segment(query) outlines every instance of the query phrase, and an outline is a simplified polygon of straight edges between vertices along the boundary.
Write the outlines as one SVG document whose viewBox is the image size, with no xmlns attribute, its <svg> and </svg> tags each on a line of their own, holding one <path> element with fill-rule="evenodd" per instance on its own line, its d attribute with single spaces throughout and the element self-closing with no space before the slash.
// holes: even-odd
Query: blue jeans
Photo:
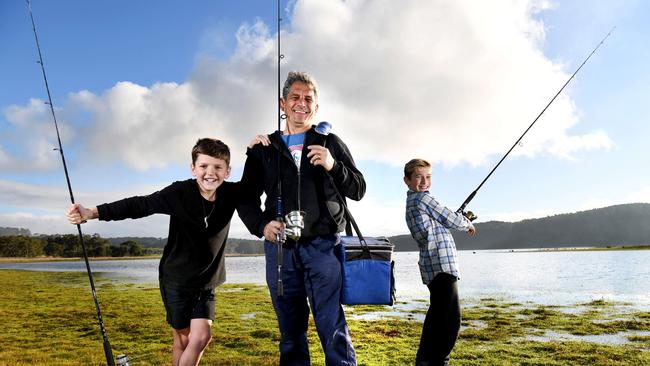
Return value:
<svg viewBox="0 0 650 366">
<path fill-rule="evenodd" d="M 340 300 L 342 278 L 341 277 L 341 266 L 333 250 L 334 246 L 338 244 L 338 235 L 319 236 L 308 242 L 302 242 L 283 248 L 283 264 L 282 275 L 284 295 L 277 297 L 277 244 L 265 240 L 266 278 L 278 320 L 281 336 L 280 347 L 280 365 L 310 365 L 307 332 L 310 307 L 325 356 L 327 365 L 356 365 L 356 357 Z"/>
</svg>

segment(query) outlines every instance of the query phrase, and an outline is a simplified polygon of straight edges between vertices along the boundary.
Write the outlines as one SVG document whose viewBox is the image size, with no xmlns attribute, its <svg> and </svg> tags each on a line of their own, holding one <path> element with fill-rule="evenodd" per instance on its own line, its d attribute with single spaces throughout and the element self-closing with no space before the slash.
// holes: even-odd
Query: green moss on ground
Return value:
<svg viewBox="0 0 650 366">
<path fill-rule="evenodd" d="M 559 307 L 512 303 L 491 298 L 463 308 L 463 329 L 452 355 L 454 365 L 541 365 L 606 364 L 633 365 L 650 364 L 650 312 L 617 311 L 618 304 L 601 301 L 578 305 L 582 311 L 568 312 Z M 0 270 L 0 322 L 3 328 L 0 334 L 0 365 L 105 365 L 102 343 L 91 293 L 85 273 L 60 273 Z M 276 320 L 266 288 L 252 285 L 226 285 L 218 288 L 216 317 L 213 327 L 213 340 L 204 355 L 202 365 L 275 365 L 279 362 L 277 347 L 279 337 Z M 97 290 L 106 329 L 115 354 L 128 353 L 132 366 L 169 364 L 171 351 L 171 331 L 165 321 L 164 310 L 157 286 L 115 284 L 96 276 Z M 376 366 L 413 364 L 422 325 L 407 315 L 420 312 L 426 303 L 417 302 L 421 310 L 404 310 L 404 316 L 371 321 L 362 317 L 348 322 L 360 365 Z M 628 343 L 621 345 L 602 344 L 579 340 L 554 339 L 540 340 L 547 332 L 577 336 L 609 335 L 629 332 Z M 313 365 L 325 365 L 315 328 L 311 322 L 309 332 Z M 353 309 L 354 314 L 368 314 L 380 311 L 390 311 L 391 307 L 373 306 L 360 306 Z"/>
</svg>

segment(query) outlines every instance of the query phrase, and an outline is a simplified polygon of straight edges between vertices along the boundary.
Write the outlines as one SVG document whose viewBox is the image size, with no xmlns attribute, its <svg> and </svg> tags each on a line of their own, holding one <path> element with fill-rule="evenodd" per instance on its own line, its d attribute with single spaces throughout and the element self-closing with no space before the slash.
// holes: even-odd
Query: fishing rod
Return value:
<svg viewBox="0 0 650 366">
<path fill-rule="evenodd" d="M 283 114 L 281 110 L 281 61 L 284 56 L 281 53 L 281 40 L 280 31 L 281 25 L 280 0 L 277 0 L 277 44 L 277 93 L 278 109 L 277 130 L 280 137 L 282 133 L 281 128 L 281 121 L 283 118 Z M 285 233 L 282 229 L 276 236 L 277 246 L 277 296 L 282 297 L 283 293 L 282 268 L 283 268 L 283 245 L 286 239 Z M 281 172 L 280 152 L 278 150 L 277 167 L 278 180 L 277 183 L 276 213 L 276 220 L 280 222 L 284 222 L 283 215 Z"/>
<path fill-rule="evenodd" d="M 591 52 L 559 90 L 546 106 L 542 110 L 520 137 L 516 141 L 507 152 L 478 186 L 466 199 L 456 212 L 463 213 L 471 221 L 477 218 L 471 211 L 464 212 L 464 210 L 469 203 L 474 197 L 478 191 L 494 172 L 510 153 L 520 142 L 524 136 L 533 126 L 542 115 L 558 96 L 586 63 L 611 34 L 616 27 L 613 27 L 594 49 Z"/>
<path fill-rule="evenodd" d="M 54 149 L 59 151 L 63 165 L 64 170 L 71 203 L 74 204 L 75 202 L 67 167 L 56 118 L 50 91 L 47 79 L 41 50 L 34 19 L 30 0 L 26 0 L 34 34 L 39 57 L 38 63 L 40 64 L 48 98 L 48 104 L 51 112 L 57 136 L 58 148 Z M 77 228 L 87 272 L 91 288 L 100 329 L 103 340 L 103 345 L 107 363 L 108 366 L 115 366 L 112 350 L 104 325 L 101 313 L 93 277 L 90 267 L 86 248 L 80 224 L 76 224 Z M 123 358 L 127 356 L 119 355 Z"/>
</svg>

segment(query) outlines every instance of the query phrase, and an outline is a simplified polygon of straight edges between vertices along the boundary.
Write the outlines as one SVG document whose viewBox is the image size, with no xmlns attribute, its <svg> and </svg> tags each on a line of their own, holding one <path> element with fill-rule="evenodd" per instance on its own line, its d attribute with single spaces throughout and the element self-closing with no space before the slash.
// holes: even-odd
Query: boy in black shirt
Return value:
<svg viewBox="0 0 650 366">
<path fill-rule="evenodd" d="M 191 172 L 196 179 L 175 182 L 160 191 L 144 196 L 136 196 L 86 209 L 79 202 L 68 209 L 67 216 L 70 223 L 78 224 L 90 219 L 97 219 L 106 221 L 139 218 L 159 213 L 170 215 L 169 234 L 159 266 L 160 289 L 167 315 L 167 320 L 173 331 L 173 342 L 172 365 L 197 365 L 211 338 L 210 328 L 214 317 L 215 303 L 214 288 L 225 282 L 224 252 L 231 218 L 236 207 L 239 194 L 237 184 L 225 181 L 230 175 L 230 152 L 228 146 L 216 139 L 203 138 L 198 140 L 192 151 Z"/>
</svg>

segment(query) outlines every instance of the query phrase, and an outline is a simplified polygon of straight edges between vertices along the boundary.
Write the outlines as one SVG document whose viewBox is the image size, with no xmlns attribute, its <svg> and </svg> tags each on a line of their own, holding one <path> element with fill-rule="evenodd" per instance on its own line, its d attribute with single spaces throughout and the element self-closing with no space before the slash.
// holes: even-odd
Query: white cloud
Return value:
<svg viewBox="0 0 650 366">
<path fill-rule="evenodd" d="M 632 192 L 628 195 L 627 200 L 631 203 L 636 203 L 641 202 L 646 203 L 650 203 L 650 185 L 648 186 L 642 187 Z"/>
<path fill-rule="evenodd" d="M 315 74 L 321 88 L 321 118 L 333 122 L 334 132 L 343 136 L 357 158 L 399 164 L 415 155 L 450 165 L 460 163 L 481 164 L 491 154 L 500 154 L 528 125 L 568 76 L 567 71 L 543 56 L 544 25 L 534 14 L 549 7 L 547 1 L 469 2 L 361 0 L 349 1 L 313 0 L 294 3 L 290 30 L 283 31 L 283 75 L 290 69 L 303 69 Z M 143 170 L 187 162 L 189 149 L 199 136 L 217 136 L 231 145 L 235 165 L 242 165 L 244 147 L 254 134 L 275 129 L 277 110 L 275 35 L 259 20 L 252 24 L 243 24 L 236 35 L 237 47 L 230 59 L 223 61 L 205 56 L 200 58 L 189 80 L 181 84 L 165 83 L 144 86 L 122 81 L 100 95 L 85 91 L 71 94 L 64 108 L 70 115 L 80 110 L 90 113 L 89 120 L 76 136 L 67 128 L 66 135 L 81 138 L 73 141 L 102 164 L 118 160 L 136 169 Z M 613 144 L 604 131 L 573 135 L 568 131 L 577 121 L 578 112 L 566 90 L 555 102 L 525 139 L 523 148 L 515 149 L 514 154 L 534 155 L 546 152 L 562 158 L 571 158 L 579 150 L 607 148 Z M 12 107 L 5 113 L 18 129 L 33 130 L 45 113 L 42 103 L 33 100 L 28 107 Z M 53 154 L 44 154 L 52 145 L 51 133 L 47 141 L 33 137 L 30 146 L 38 168 L 53 167 Z"/>
<path fill-rule="evenodd" d="M 480 163 L 490 154 L 500 153 L 528 126 L 568 77 L 566 70 L 544 57 L 541 49 L 544 38 L 543 23 L 534 19 L 534 12 L 545 7 L 544 2 L 477 2 L 365 1 L 331 2 L 297 2 L 292 31 L 285 42 L 288 64 L 313 70 L 320 81 L 322 92 L 321 116 L 333 122 L 335 132 L 340 132 L 356 154 L 361 158 L 400 163 L 416 155 L 452 165 L 461 162 Z M 563 158 L 581 146 L 575 144 L 568 131 L 577 121 L 577 110 L 565 92 L 548 110 L 538 126 L 526 137 L 525 149 L 516 149 L 515 154 L 535 155 L 545 151 Z M 592 139 L 590 147 L 604 146 L 605 141 Z"/>
<path fill-rule="evenodd" d="M 549 1 L 458 2 L 403 0 L 310 0 L 291 3 L 291 25 L 282 34 L 282 74 L 295 68 L 313 73 L 320 85 L 320 120 L 328 120 L 351 149 L 356 160 L 370 160 L 399 165 L 416 155 L 447 166 L 465 163 L 476 165 L 493 161 L 491 155 L 501 155 L 528 126 L 572 72 L 543 56 L 545 26 L 535 15 L 550 8 Z M 158 83 L 146 86 L 123 80 L 99 94 L 84 90 L 72 93 L 57 111 L 64 146 L 73 147 L 67 163 L 92 165 L 98 177 L 102 172 L 97 167 L 127 165 L 140 172 L 189 162 L 189 150 L 198 137 L 211 136 L 223 139 L 231 148 L 234 166 L 243 166 L 245 146 L 254 134 L 274 131 L 277 121 L 276 35 L 260 20 L 241 26 L 236 35 L 237 47 L 229 58 L 211 56 L 201 51 L 189 79 L 181 83 Z M 52 150 L 57 143 L 47 105 L 36 98 L 23 106 L 9 106 L 2 111 L 11 126 L 4 130 L 0 147 L 0 171 L 41 171 L 61 168 L 60 155 Z M 581 151 L 612 148 L 613 142 L 604 130 L 571 133 L 581 115 L 566 89 L 512 153 L 531 157 L 546 153 L 564 159 L 573 159 Z M 18 208 L 35 207 L 46 213 L 36 218 L 0 216 L 3 222 L 42 221 L 33 231 L 56 227 L 53 216 L 67 200 L 67 191 L 0 181 L 1 202 Z M 364 231 L 388 235 L 406 233 L 402 202 L 385 202 L 369 194 L 355 210 Z M 103 194 L 81 192 L 77 198 L 82 202 L 104 202 L 134 194 L 149 193 L 152 185 Z M 126 231 L 166 234 L 166 224 L 154 220 L 150 225 L 143 221 L 118 224 Z M 200 43 L 208 49 L 223 50 L 223 35 L 208 31 Z M 498 213 L 495 218 L 529 218 L 548 213 Z M 232 236 L 245 233 L 240 224 L 233 224 Z M 111 230 L 113 224 L 102 223 L 96 230 Z M 212 35 L 216 46 L 209 46 Z"/>
<path fill-rule="evenodd" d="M 56 187 L 46 184 L 30 184 L 0 179 L 0 201 L 4 205 L 31 211 L 37 210 L 50 213 L 59 213 L 63 214 L 70 204 L 70 197 L 66 186 L 58 185 Z M 101 203 L 114 201 L 129 196 L 150 194 L 164 187 L 169 183 L 161 184 L 133 185 L 127 190 L 100 192 L 76 191 L 74 193 L 76 202 L 80 202 L 86 206 L 96 205 Z"/>
<path fill-rule="evenodd" d="M 573 154 L 579 151 L 586 151 L 598 149 L 604 149 L 608 150 L 614 147 L 614 143 L 607 135 L 604 131 L 600 130 L 583 135 L 577 136 L 560 136 L 555 140 L 550 148 L 550 151 L 557 156 L 569 159 L 573 159 Z"/>
<path fill-rule="evenodd" d="M 17 172 L 36 171 L 44 171 L 58 169 L 61 165 L 61 159 L 57 149 L 58 147 L 56 132 L 49 106 L 39 99 L 31 99 L 26 106 L 11 105 L 2 110 L 10 127 L 6 131 L 0 146 L 0 170 Z M 58 127 L 63 141 L 74 137 L 74 131 L 68 127 L 64 119 L 57 121 Z"/>
<path fill-rule="evenodd" d="M 28 208 L 33 209 L 37 207 L 48 210 L 59 208 L 68 201 L 69 204 L 68 193 L 64 188 L 56 188 L 46 185 L 38 185 L 21 183 L 7 180 L 0 180 L 0 201 L 5 205 L 21 208 Z"/>
</svg>

